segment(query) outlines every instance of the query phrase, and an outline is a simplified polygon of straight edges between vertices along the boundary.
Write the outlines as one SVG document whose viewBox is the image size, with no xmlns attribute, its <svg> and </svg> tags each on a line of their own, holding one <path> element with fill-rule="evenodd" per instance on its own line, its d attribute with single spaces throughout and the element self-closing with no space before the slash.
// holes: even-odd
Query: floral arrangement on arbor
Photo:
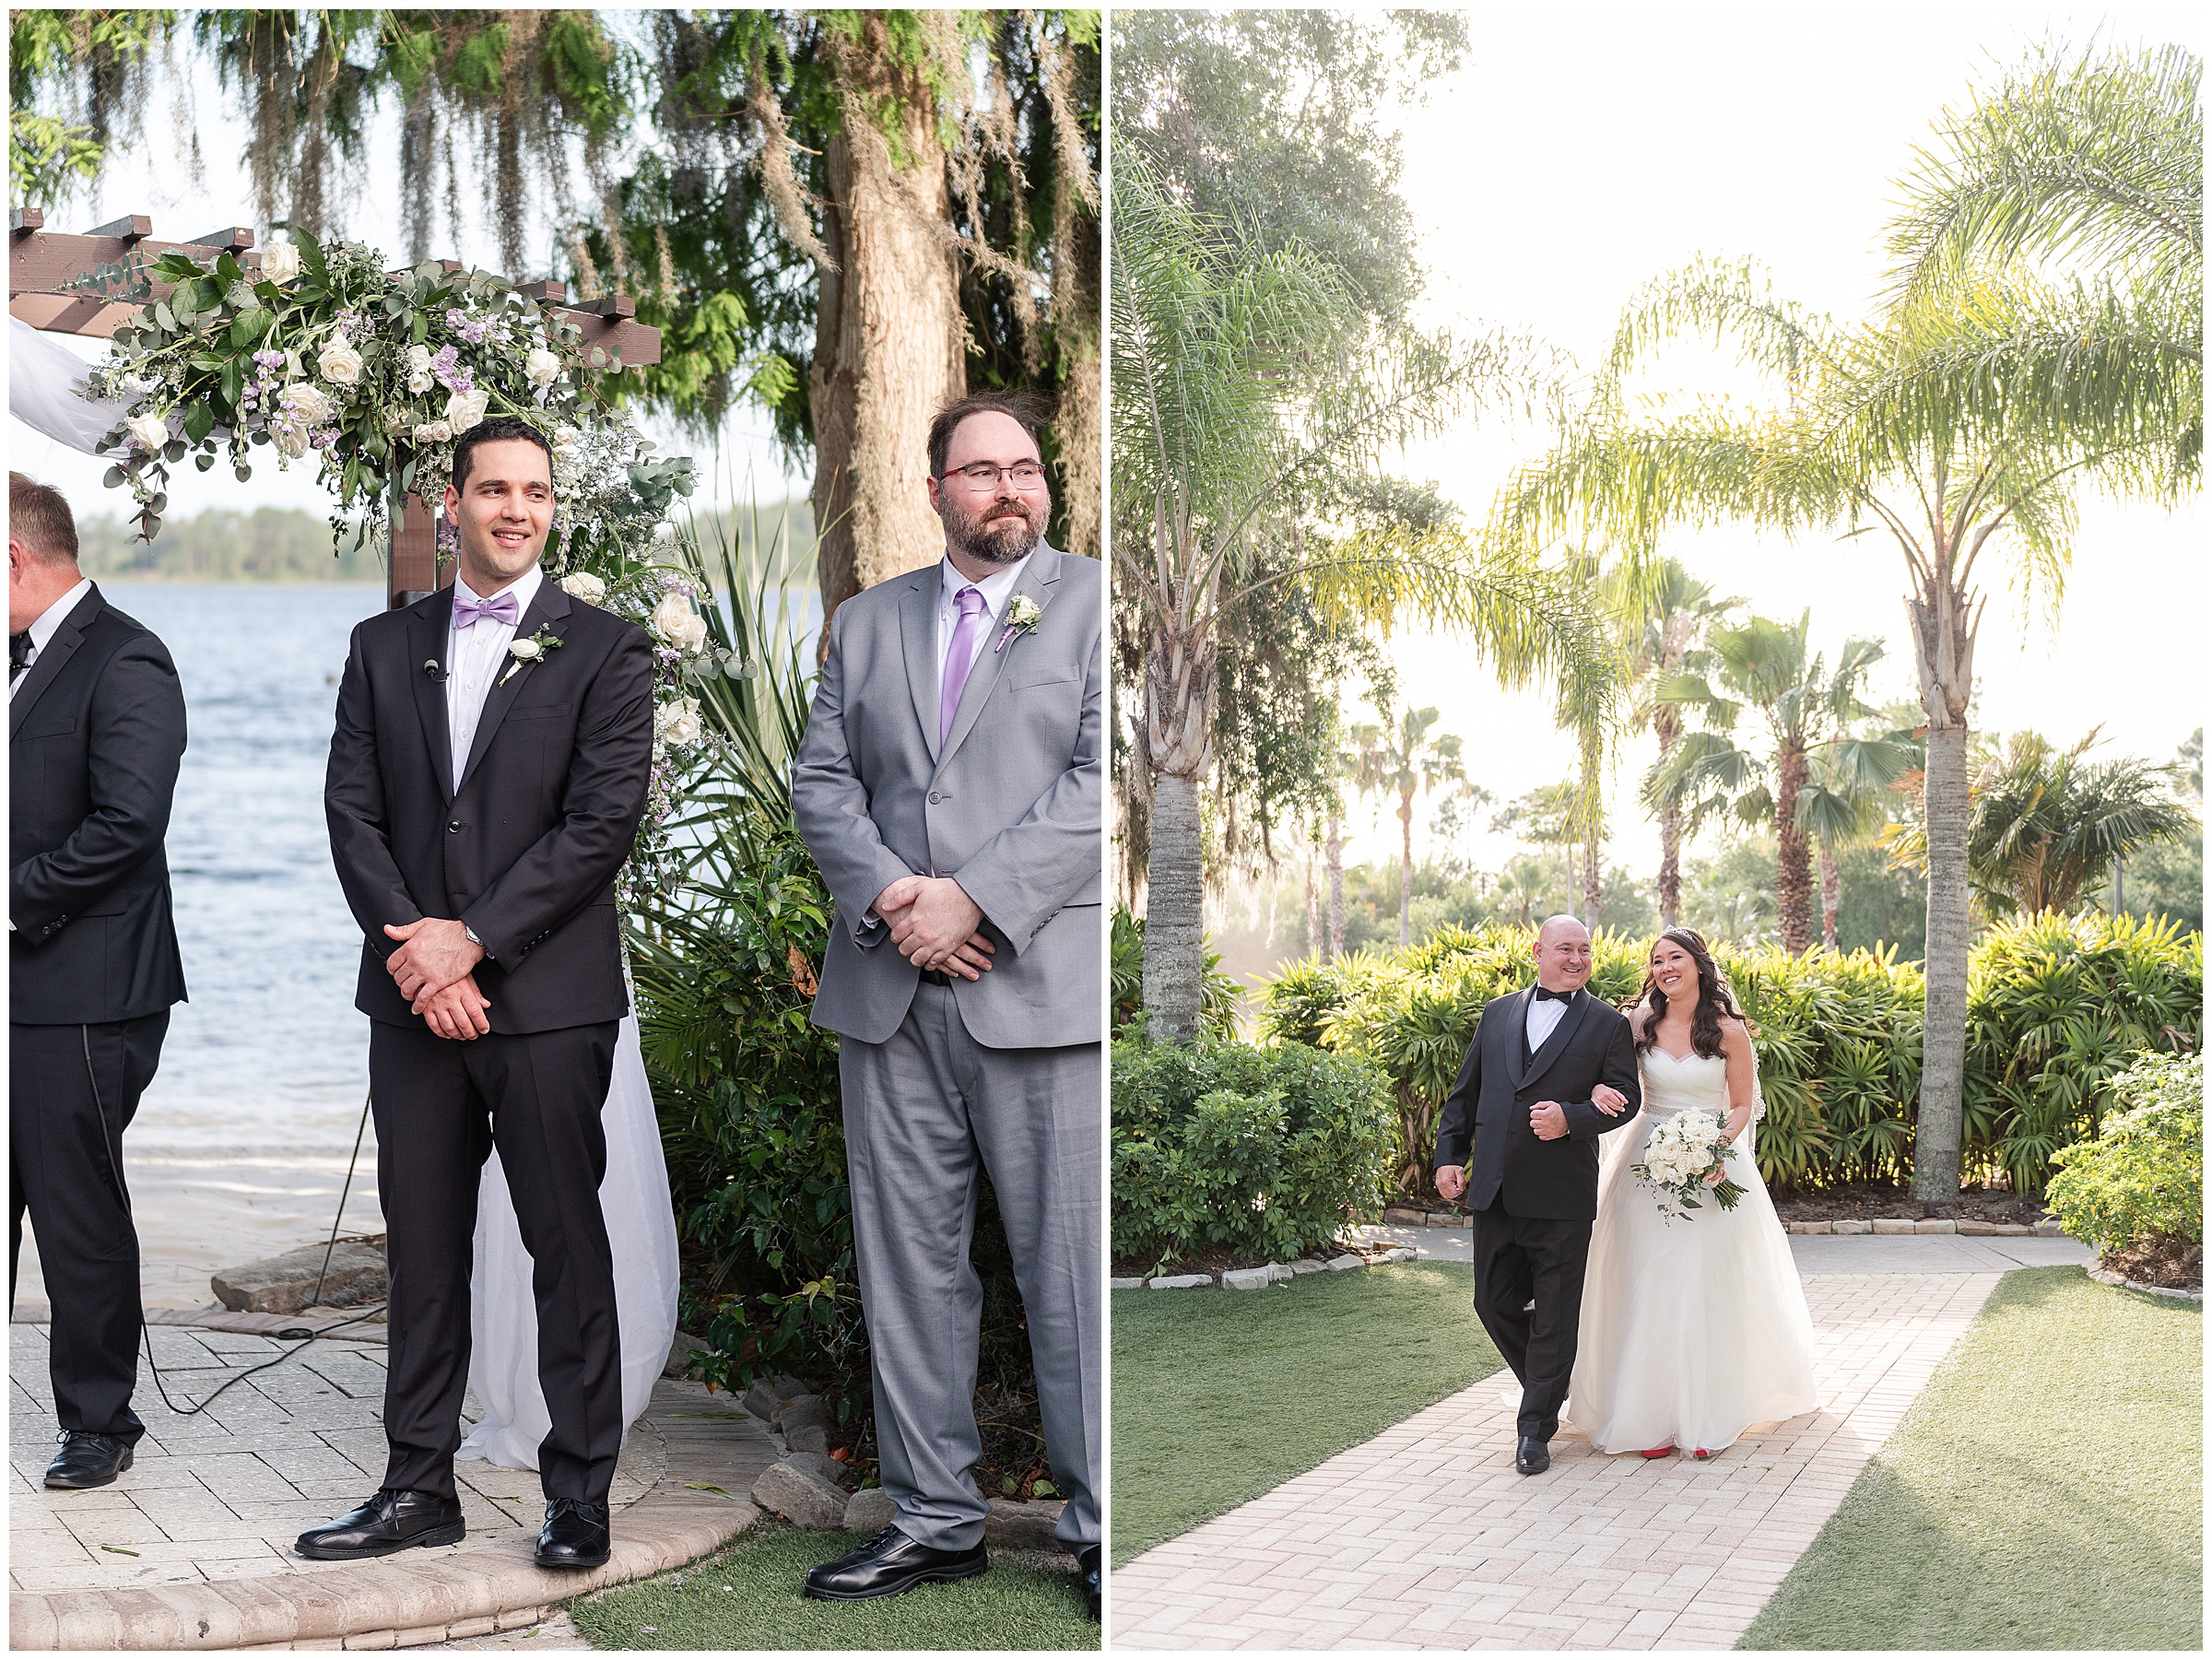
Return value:
<svg viewBox="0 0 2212 1660">
<path fill-rule="evenodd" d="M 93 372 L 87 394 L 133 409 L 107 436 L 108 486 L 132 489 L 145 537 L 158 534 L 171 469 L 189 456 L 203 473 L 226 455 L 241 483 L 251 477 L 256 448 L 273 452 L 280 470 L 298 461 L 319 466 L 338 500 L 333 536 L 361 542 L 387 529 L 394 504 L 410 491 L 432 505 L 442 501 L 458 438 L 490 415 L 521 418 L 543 431 L 552 453 L 557 514 L 543 564 L 571 596 L 633 618 L 653 633 L 657 657 L 654 763 L 646 818 L 624 881 L 631 892 L 662 880 L 678 753 L 701 740 L 699 700 L 686 689 L 714 675 L 748 676 L 753 668 L 713 645 L 692 558 L 668 514 L 694 480 L 689 457 L 654 458 L 621 397 L 619 353 L 582 345 L 582 329 L 489 272 L 448 270 L 436 262 L 390 275 L 373 249 L 296 233 L 249 270 L 227 251 L 207 263 L 171 251 L 154 268 L 175 288 L 117 329 L 109 360 Z M 441 559 L 452 557 L 453 527 L 439 519 Z"/>
</svg>

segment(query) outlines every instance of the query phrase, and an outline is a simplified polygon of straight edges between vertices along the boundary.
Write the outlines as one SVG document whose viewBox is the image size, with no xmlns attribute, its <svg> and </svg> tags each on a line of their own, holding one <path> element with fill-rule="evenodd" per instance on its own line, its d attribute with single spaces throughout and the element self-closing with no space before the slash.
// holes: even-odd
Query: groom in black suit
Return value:
<svg viewBox="0 0 2212 1660">
<path fill-rule="evenodd" d="M 1474 1222 L 1475 1302 L 1485 1328 L 1523 1386 L 1515 1466 L 1527 1476 L 1543 1472 L 1574 1364 L 1585 1265 L 1596 1210 L 1599 1135 L 1627 1123 L 1641 1104 L 1633 1039 L 1627 1018 L 1586 992 L 1593 961 L 1589 934 L 1574 918 L 1559 914 L 1542 924 L 1534 950 L 1538 984 L 1488 1002 L 1441 1114 L 1435 1153 L 1437 1189 L 1449 1200 L 1465 1194 Z M 1627 1105 L 1610 1116 L 1591 1100 L 1601 1083 L 1625 1095 Z"/>
<path fill-rule="evenodd" d="M 10 1019 L 11 1296 L 26 1211 L 33 1226 L 52 1308 L 50 1373 L 64 1446 L 43 1477 L 49 1489 L 105 1486 L 131 1466 L 143 1426 L 131 1406 L 141 1324 L 139 1251 L 121 1163 L 121 1140 L 157 1067 L 171 1005 L 185 997 L 163 842 L 186 737 L 185 711 L 176 669 L 159 639 L 107 603 L 80 570 L 73 514 L 59 491 L 10 473 Z"/>
<path fill-rule="evenodd" d="M 555 511 L 549 448 L 527 423 L 496 418 L 463 435 L 443 511 L 458 525 L 459 576 L 452 588 L 356 628 L 342 680 L 326 784 L 327 815 L 339 882 L 365 936 L 356 1006 L 371 1018 L 370 1069 L 391 1281 L 385 1429 L 391 1450 L 383 1487 L 350 1514 L 300 1536 L 301 1555 L 340 1560 L 458 1541 L 465 1531 L 453 1470 L 470 1351 L 470 1277 L 480 1167 L 496 1144 L 535 1269 L 540 1375 L 552 1425 L 538 1453 L 547 1512 L 535 1559 L 544 1567 L 595 1568 L 609 1556 L 607 1495 L 624 1430 L 612 1261 L 597 1191 L 606 1165 L 602 1120 L 619 1020 L 628 1010 L 613 881 L 631 848 L 645 802 L 653 747 L 653 644 L 642 628 L 569 597 L 537 569 Z"/>
</svg>

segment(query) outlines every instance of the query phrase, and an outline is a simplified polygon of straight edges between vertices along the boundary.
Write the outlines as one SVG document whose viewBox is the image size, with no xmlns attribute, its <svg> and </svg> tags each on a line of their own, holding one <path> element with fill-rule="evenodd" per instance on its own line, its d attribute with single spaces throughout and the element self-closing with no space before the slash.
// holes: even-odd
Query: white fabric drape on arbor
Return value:
<svg viewBox="0 0 2212 1660">
<path fill-rule="evenodd" d="M 52 336 L 12 315 L 8 319 L 10 413 L 41 434 L 81 453 L 99 454 L 99 441 L 127 414 L 127 405 L 84 397 L 91 367 Z"/>
</svg>

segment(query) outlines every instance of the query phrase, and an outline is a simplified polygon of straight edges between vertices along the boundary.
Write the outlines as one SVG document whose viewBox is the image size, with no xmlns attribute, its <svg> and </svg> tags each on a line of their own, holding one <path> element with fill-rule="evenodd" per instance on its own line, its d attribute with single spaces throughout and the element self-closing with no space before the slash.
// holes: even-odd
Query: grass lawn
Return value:
<svg viewBox="0 0 2212 1660">
<path fill-rule="evenodd" d="M 1502 1367 L 1473 1311 L 1470 1266 L 1425 1261 L 1353 1272 L 1312 1275 L 1257 1292 L 1126 1290 L 1112 1294 L 1112 1542 L 1116 1564 L 1262 1494 Z"/>
<path fill-rule="evenodd" d="M 2202 1306 L 2105 1287 L 2073 1267 L 2014 1271 L 2006 1278 L 1738 1645 L 1774 1649 L 2199 1649 L 2202 1645 Z"/>
<path fill-rule="evenodd" d="M 989 1572 L 955 1583 L 929 1585 L 900 1596 L 858 1603 L 809 1601 L 800 1595 L 806 1571 L 865 1543 L 866 1535 L 802 1530 L 768 1520 L 746 1529 L 728 1550 L 669 1575 L 613 1588 L 574 1604 L 572 1617 L 594 1649 L 832 1650 L 1097 1649 L 1101 1627 L 1088 1617 L 1081 1583 L 1076 1573 L 1041 1566 L 1027 1553 L 994 1554 Z"/>
</svg>

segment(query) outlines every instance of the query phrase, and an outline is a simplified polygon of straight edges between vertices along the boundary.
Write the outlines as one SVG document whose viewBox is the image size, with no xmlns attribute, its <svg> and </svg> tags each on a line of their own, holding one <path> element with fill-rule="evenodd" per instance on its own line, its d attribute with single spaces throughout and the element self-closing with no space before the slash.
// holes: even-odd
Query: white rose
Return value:
<svg viewBox="0 0 2212 1660">
<path fill-rule="evenodd" d="M 670 594 L 662 600 L 651 616 L 652 630 L 671 645 L 683 652 L 695 652 L 707 639 L 707 627 L 704 619 L 694 611 L 688 597 L 678 594 Z"/>
<path fill-rule="evenodd" d="M 410 394 L 419 394 L 428 391 L 434 383 L 435 377 L 431 365 L 431 353 L 426 345 L 412 345 L 407 348 L 406 356 L 406 389 Z"/>
<path fill-rule="evenodd" d="M 291 281 L 300 275 L 301 268 L 300 253 L 298 246 L 290 242 L 275 242 L 263 251 L 260 265 L 260 275 L 263 279 L 279 285 Z"/>
<path fill-rule="evenodd" d="M 558 453 L 572 450 L 581 441 L 582 435 L 579 430 L 572 426 L 563 425 L 556 430 L 552 441 L 552 447 Z"/>
<path fill-rule="evenodd" d="M 606 595 L 606 585 L 602 578 L 588 572 L 577 571 L 559 579 L 559 586 L 571 596 L 594 606 L 603 606 Z"/>
<path fill-rule="evenodd" d="M 351 386 L 359 383 L 363 367 L 363 359 L 360 353 L 343 338 L 334 338 L 322 348 L 317 360 L 318 371 L 325 381 L 336 385 Z"/>
<path fill-rule="evenodd" d="M 508 647 L 510 653 L 518 660 L 527 663 L 538 659 L 543 653 L 543 648 L 538 641 L 530 637 L 521 637 L 512 641 Z"/>
<path fill-rule="evenodd" d="M 158 381 L 142 378 L 133 373 L 124 373 L 117 383 L 118 390 L 127 397 L 140 397 L 156 390 L 159 383 Z"/>
<path fill-rule="evenodd" d="M 306 453 L 310 446 L 310 434 L 300 427 L 282 430 L 272 430 L 272 441 L 281 454 L 288 459 L 299 459 Z"/>
<path fill-rule="evenodd" d="M 445 411 L 445 419 L 455 436 L 465 433 L 484 419 L 488 406 L 489 393 L 481 389 L 465 393 L 455 393 L 449 397 Z"/>
<path fill-rule="evenodd" d="M 699 704 L 696 699 L 679 699 L 657 708 L 655 712 L 655 736 L 670 746 L 681 747 L 695 743 L 701 735 L 701 724 L 699 715 Z"/>
<path fill-rule="evenodd" d="M 561 374 L 562 367 L 559 357 L 542 347 L 531 351 L 525 360 L 524 369 L 526 377 L 532 385 L 540 389 L 549 386 Z"/>
<path fill-rule="evenodd" d="M 320 425 L 328 422 L 335 409 L 328 396 L 310 383 L 297 382 L 286 386 L 279 394 L 279 403 L 295 421 L 307 425 Z"/>
<path fill-rule="evenodd" d="M 435 422 L 420 424 L 414 429 L 413 437 L 418 443 L 446 442 L 451 441 L 453 433 L 449 424 L 442 419 Z"/>
<path fill-rule="evenodd" d="M 124 423 L 127 432 L 149 452 L 159 452 L 171 439 L 166 418 L 157 414 L 143 413 L 128 418 Z"/>
</svg>

